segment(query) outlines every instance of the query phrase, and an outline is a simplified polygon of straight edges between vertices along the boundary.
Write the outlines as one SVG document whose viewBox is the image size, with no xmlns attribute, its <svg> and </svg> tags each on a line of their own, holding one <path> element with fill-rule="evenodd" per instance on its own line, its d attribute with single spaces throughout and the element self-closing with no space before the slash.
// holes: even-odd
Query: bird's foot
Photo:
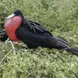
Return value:
<svg viewBox="0 0 78 78">
<path fill-rule="evenodd" d="M 16 54 L 15 47 L 14 48 L 14 43 L 13 42 L 9 40 L 9 37 L 5 42 L 5 44 L 10 43 L 12 47 L 13 53 Z"/>
</svg>

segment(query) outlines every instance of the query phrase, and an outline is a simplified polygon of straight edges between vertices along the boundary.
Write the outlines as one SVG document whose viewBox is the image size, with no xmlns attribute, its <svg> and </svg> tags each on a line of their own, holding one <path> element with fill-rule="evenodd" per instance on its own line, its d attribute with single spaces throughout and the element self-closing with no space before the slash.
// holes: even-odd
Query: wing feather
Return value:
<svg viewBox="0 0 78 78">
<path fill-rule="evenodd" d="M 32 45 L 34 46 L 32 47 L 36 46 L 34 47 L 39 46 L 47 46 L 51 44 L 51 40 L 52 40 L 50 35 L 46 33 L 42 35 L 43 34 L 35 34 L 31 32 L 30 31 L 25 29 L 26 28 L 20 27 L 19 27 L 16 32 L 16 36 L 26 44 L 29 45 L 33 46 Z"/>
<path fill-rule="evenodd" d="M 26 20 L 25 23 L 27 23 L 30 28 L 30 30 L 34 32 L 34 33 L 38 32 L 45 33 L 43 32 L 49 33 L 52 37 L 52 34 L 45 28 L 40 24 L 38 22 L 34 22 L 29 20 Z"/>
</svg>

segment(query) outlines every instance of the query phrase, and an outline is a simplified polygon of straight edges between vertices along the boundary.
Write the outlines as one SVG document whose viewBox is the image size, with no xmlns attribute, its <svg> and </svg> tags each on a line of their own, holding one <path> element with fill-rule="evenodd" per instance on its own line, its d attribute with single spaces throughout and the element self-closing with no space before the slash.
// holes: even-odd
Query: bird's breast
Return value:
<svg viewBox="0 0 78 78">
<path fill-rule="evenodd" d="M 19 40 L 16 35 L 15 33 L 19 26 L 20 26 L 22 19 L 21 21 L 21 17 L 17 16 L 14 17 L 10 19 L 6 20 L 4 26 L 7 34 L 9 38 L 13 41 L 19 41 Z"/>
</svg>

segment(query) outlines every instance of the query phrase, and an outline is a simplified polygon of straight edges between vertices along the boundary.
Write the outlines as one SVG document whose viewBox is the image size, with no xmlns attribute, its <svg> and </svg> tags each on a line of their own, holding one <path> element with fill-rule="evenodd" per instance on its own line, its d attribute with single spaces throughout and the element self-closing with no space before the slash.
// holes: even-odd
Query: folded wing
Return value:
<svg viewBox="0 0 78 78">
<path fill-rule="evenodd" d="M 26 20 L 25 23 L 27 23 L 30 28 L 30 30 L 34 32 L 34 33 L 39 32 L 43 33 L 46 32 L 52 36 L 52 34 L 45 28 L 37 22 L 29 21 L 31 20 Z"/>
</svg>

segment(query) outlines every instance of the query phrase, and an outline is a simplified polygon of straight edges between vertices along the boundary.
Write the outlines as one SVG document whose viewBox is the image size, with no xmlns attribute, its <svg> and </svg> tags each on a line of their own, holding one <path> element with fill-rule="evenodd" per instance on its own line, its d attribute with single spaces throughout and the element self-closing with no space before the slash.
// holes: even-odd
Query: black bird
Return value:
<svg viewBox="0 0 78 78">
<path fill-rule="evenodd" d="M 20 10 L 16 10 L 12 13 L 13 14 L 6 18 L 9 19 L 16 16 L 20 16 L 22 20 L 20 27 L 17 29 L 15 33 L 16 33 L 17 38 L 18 38 L 26 44 L 27 44 L 28 48 L 30 48 L 34 49 L 40 46 L 42 47 L 49 48 L 54 48 L 59 50 L 63 49 L 69 52 L 74 54 L 78 54 L 78 49 L 76 48 L 72 48 L 69 46 L 67 41 L 63 38 L 54 36 L 47 30 L 43 27 L 42 26 L 42 25 L 37 22 L 35 22 L 25 19 L 21 11 Z"/>
</svg>

